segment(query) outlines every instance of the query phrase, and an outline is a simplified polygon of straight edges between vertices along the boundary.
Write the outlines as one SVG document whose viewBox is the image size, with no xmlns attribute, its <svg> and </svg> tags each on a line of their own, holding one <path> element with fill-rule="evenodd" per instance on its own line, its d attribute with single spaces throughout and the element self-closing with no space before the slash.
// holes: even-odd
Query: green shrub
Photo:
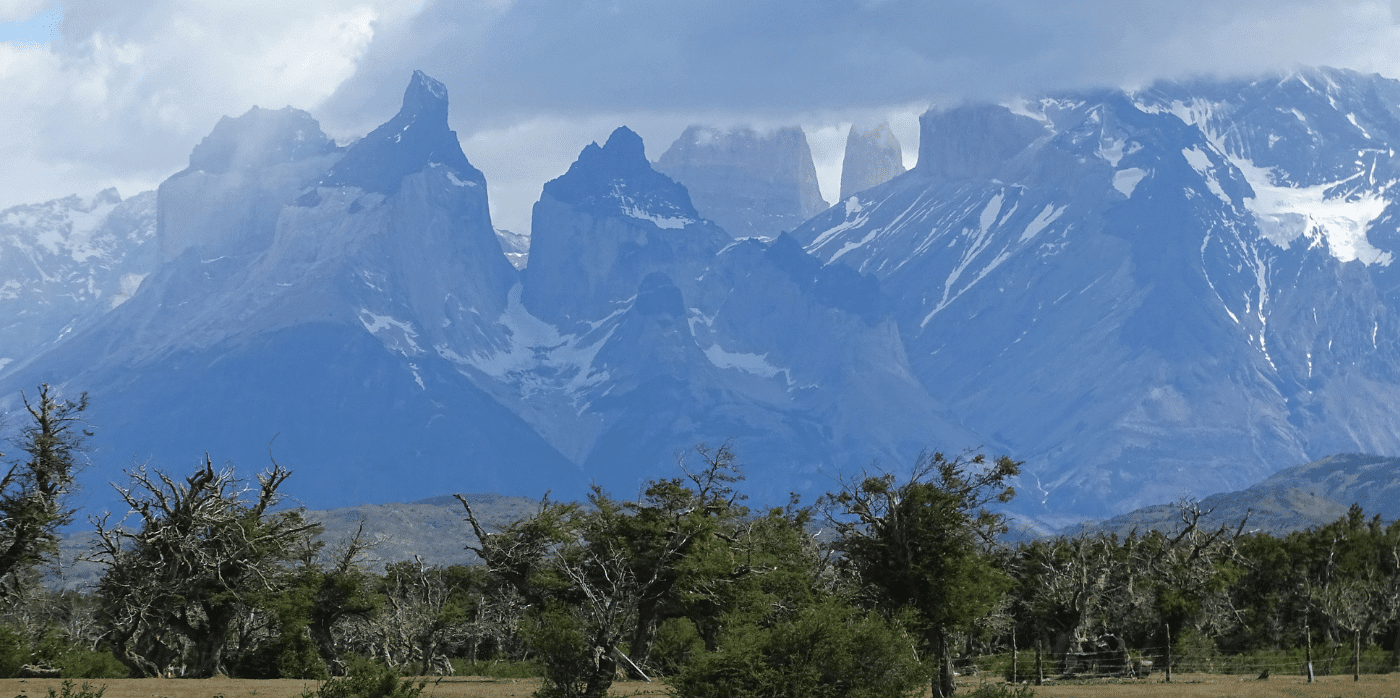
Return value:
<svg viewBox="0 0 1400 698">
<path fill-rule="evenodd" d="M 91 650 L 80 647 L 70 647 L 53 661 L 52 665 L 59 669 L 61 677 L 67 679 L 114 679 L 127 678 L 130 674 L 129 668 L 118 660 L 108 650 Z"/>
<path fill-rule="evenodd" d="M 1212 638 L 1193 629 L 1189 628 L 1182 631 L 1173 641 L 1173 670 L 1185 672 L 1201 672 L 1214 673 L 1221 662 L 1221 658 L 1218 648 Z"/>
<path fill-rule="evenodd" d="M 74 682 L 70 679 L 63 681 L 61 693 L 52 688 L 47 689 L 47 698 L 101 698 L 105 692 L 106 685 L 104 685 L 95 689 L 87 682 L 82 683 L 80 687 L 74 689 Z"/>
<path fill-rule="evenodd" d="M 595 672 L 592 649 L 575 621 L 566 611 L 551 609 L 528 620 L 522 629 L 522 635 L 528 644 L 541 659 L 545 671 L 543 685 L 536 694 L 541 698 L 551 698 L 586 695 L 589 680 Z"/>
<path fill-rule="evenodd" d="M 669 619 L 660 624 L 657 630 L 650 659 L 659 669 L 663 675 L 672 675 L 678 672 L 689 659 L 705 651 L 704 641 L 694 623 L 688 618 L 681 617 Z"/>
<path fill-rule="evenodd" d="M 309 689 L 301 694 L 301 698 L 421 698 L 428 681 L 420 681 L 415 685 L 413 681 L 408 679 L 401 679 L 395 670 L 381 663 L 361 660 L 351 662 L 347 676 L 319 683 L 314 690 Z"/>
<path fill-rule="evenodd" d="M 30 661 L 30 652 L 27 639 L 23 634 L 11 628 L 0 626 L 0 677 L 9 678 L 16 676 L 21 666 Z"/>
<path fill-rule="evenodd" d="M 1034 698 L 1034 691 L 1031 686 L 1023 684 L 1015 685 L 1010 685 L 1002 683 L 983 683 L 971 692 L 966 694 L 967 698 Z"/>
<path fill-rule="evenodd" d="M 685 698 L 765 698 L 771 696 L 802 696 L 812 698 L 899 698 L 922 693 L 929 675 L 912 651 L 911 643 L 901 628 L 873 614 L 862 612 L 832 599 L 802 610 L 768 627 L 751 623 L 728 629 L 715 652 L 701 652 L 690 658 L 670 683 L 675 695 Z"/>
</svg>

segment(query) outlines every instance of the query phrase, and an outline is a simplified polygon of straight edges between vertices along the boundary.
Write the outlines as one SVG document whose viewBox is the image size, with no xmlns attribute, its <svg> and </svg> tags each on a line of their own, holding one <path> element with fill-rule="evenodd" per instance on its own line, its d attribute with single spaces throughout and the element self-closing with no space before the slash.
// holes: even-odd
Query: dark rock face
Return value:
<svg viewBox="0 0 1400 698">
<path fill-rule="evenodd" d="M 844 201 L 857 193 L 884 183 L 905 172 L 900 144 L 886 122 L 868 129 L 853 124 L 848 134 L 842 168 L 840 201 Z"/>
<path fill-rule="evenodd" d="M 448 168 L 458 180 L 484 186 L 485 180 L 481 173 L 468 162 L 460 147 L 456 134 L 447 126 L 448 98 L 445 85 L 416 70 L 405 92 L 401 109 L 393 118 L 350 147 L 343 160 L 336 164 L 320 183 L 325 187 L 354 186 L 369 192 L 393 195 L 404 176 L 421 171 L 433 163 Z"/>
<path fill-rule="evenodd" d="M 684 279 L 698 276 L 715 253 L 731 240 L 724 232 L 695 212 L 686 188 L 652 168 L 646 160 L 640 138 L 624 126 L 613 133 L 605 145 L 589 144 L 566 174 L 546 184 L 540 201 L 534 207 L 531 263 L 523 273 L 525 306 L 536 316 L 561 326 L 604 318 L 617 309 L 615 303 L 632 297 L 644 276 L 657 271 L 669 271 Z"/>
<path fill-rule="evenodd" d="M 713 221 L 734 237 L 773 237 L 783 231 L 790 230 L 828 207 L 820 194 L 810 149 L 800 127 L 781 128 L 769 135 L 761 135 L 747 128 L 726 132 L 698 125 L 689 127 L 656 163 L 656 169 L 684 184 L 701 215 Z"/>
</svg>

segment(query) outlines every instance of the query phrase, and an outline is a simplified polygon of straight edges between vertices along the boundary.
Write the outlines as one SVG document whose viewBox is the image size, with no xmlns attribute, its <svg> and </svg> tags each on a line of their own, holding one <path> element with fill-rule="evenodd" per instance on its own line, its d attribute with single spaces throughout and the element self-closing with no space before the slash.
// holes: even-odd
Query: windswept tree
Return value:
<svg viewBox="0 0 1400 698">
<path fill-rule="evenodd" d="M 740 479 L 738 463 L 728 445 L 712 448 L 702 445 L 695 448 L 701 462 L 693 469 L 682 459 L 680 477 L 650 482 L 638 501 L 617 501 L 595 487 L 587 507 L 543 501 L 537 514 L 493 534 L 483 530 L 465 499 L 459 496 L 478 541 L 470 547 L 485 562 L 493 585 L 514 591 L 532 610 L 522 629 L 543 660 L 549 677 L 544 695 L 604 697 L 618 668 L 645 677 L 644 665 L 654 643 L 656 631 L 668 608 L 675 605 L 685 562 L 701 544 L 720 535 L 719 524 L 741 510 L 733 484 Z"/>
<path fill-rule="evenodd" d="M 983 454 L 964 453 L 950 459 L 940 452 L 919 456 L 908 479 L 900 482 L 893 474 L 867 475 L 844 483 L 839 491 L 822 498 L 827 517 L 840 536 L 836 546 L 872 605 L 890 612 L 912 612 L 916 616 L 923 654 L 940 662 L 932 682 L 935 696 L 953 695 L 950 634 L 988 613 L 1011 583 L 987 553 L 997 534 L 1006 531 L 1003 517 L 987 508 L 993 502 L 1005 503 L 1015 495 L 1007 480 L 1019 472 L 1020 463 L 1003 456 L 989 463 Z"/>
<path fill-rule="evenodd" d="M 94 521 L 100 538 L 92 558 L 107 567 L 99 583 L 100 618 L 113 654 L 137 676 L 162 677 L 179 674 L 203 678 L 228 673 L 227 645 L 236 620 L 251 609 L 256 599 L 287 583 L 288 565 L 320 527 L 304 521 L 300 510 L 271 511 L 279 500 L 278 489 L 292 473 L 274 462 L 271 470 L 258 475 L 258 488 L 245 488 L 230 470 L 216 471 L 207 455 L 202 469 L 180 482 L 161 472 L 130 471 L 131 486 L 115 488 L 137 519 L 133 528 L 109 523 L 107 515 Z"/>
<path fill-rule="evenodd" d="M 85 438 L 92 435 L 83 428 L 82 414 L 89 404 L 86 393 L 81 394 L 76 401 L 62 400 L 48 384 L 40 384 L 35 401 L 22 394 L 24 406 L 30 419 L 13 443 L 27 455 L 13 461 L 4 477 L 0 479 L 0 594 L 12 597 L 19 593 L 22 574 L 56 553 L 58 548 L 57 528 L 72 521 L 74 511 L 66 507 L 65 501 L 73 487 L 77 456 L 83 449 Z"/>
</svg>

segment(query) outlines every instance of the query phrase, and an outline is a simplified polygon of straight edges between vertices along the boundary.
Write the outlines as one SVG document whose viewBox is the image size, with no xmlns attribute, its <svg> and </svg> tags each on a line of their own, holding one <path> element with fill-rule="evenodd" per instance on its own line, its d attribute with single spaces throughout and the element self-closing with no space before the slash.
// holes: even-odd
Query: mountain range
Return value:
<svg viewBox="0 0 1400 698">
<path fill-rule="evenodd" d="M 917 166 L 906 173 L 889 129 L 850 134 L 847 162 L 884 163 L 875 183 L 824 209 L 802 133 L 692 128 L 653 164 L 640 137 L 625 127 L 583 149 L 568 171 L 544 186 L 525 245 L 490 223 L 485 176 L 471 165 L 449 126 L 446 86 L 415 72 L 395 118 L 344 147 L 327 138 L 311 115 L 289 107 L 224 118 L 158 191 L 121 200 L 115 191 L 0 211 L 0 301 L 9 320 L 0 342 L 0 409 L 15 410 L 19 392 L 45 381 L 92 394 L 93 483 L 141 464 L 177 471 L 204 454 L 255 470 L 274 457 L 298 473 L 288 486 L 313 509 L 420 499 L 452 491 L 578 497 L 591 482 L 630 497 L 644 478 L 674 475 L 695 444 L 730 442 L 747 464 L 747 491 L 763 503 L 819 494 L 866 468 L 905 468 L 924 447 L 954 452 L 977 446 L 1026 461 L 1011 511 L 1046 529 L 1181 497 L 1242 489 L 1281 469 L 1340 452 L 1400 455 L 1400 357 L 1393 262 L 1399 236 L 1394 145 L 1400 137 L 1400 82 L 1323 67 L 1252 80 L 1164 82 L 1139 90 L 1096 90 L 931 110 L 922 117 Z M 111 499 L 91 484 L 83 495 L 95 507 Z"/>
</svg>

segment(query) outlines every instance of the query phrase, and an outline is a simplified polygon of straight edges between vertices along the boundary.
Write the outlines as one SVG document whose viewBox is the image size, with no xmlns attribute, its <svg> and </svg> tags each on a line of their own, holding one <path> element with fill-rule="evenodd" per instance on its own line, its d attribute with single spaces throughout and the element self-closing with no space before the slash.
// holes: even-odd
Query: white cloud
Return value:
<svg viewBox="0 0 1400 698">
<path fill-rule="evenodd" d="M 190 150 L 224 114 L 240 114 L 255 104 L 275 108 L 290 104 L 313 110 L 356 72 L 358 62 L 373 38 L 379 10 L 363 1 L 293 3 L 253 0 L 231 3 L 215 0 L 187 2 L 99 3 L 74 2 L 65 6 L 62 36 L 48 46 L 0 44 L 0 93 L 7 95 L 0 107 L 0 152 L 6 152 L 7 165 L 0 173 L 0 206 L 99 189 L 123 181 L 135 188 L 148 188 L 183 166 Z"/>
<path fill-rule="evenodd" d="M 0 153 L 0 207 L 120 184 L 127 195 L 184 167 L 189 151 L 223 115 L 239 115 L 255 104 L 273 109 L 289 104 L 311 111 L 333 137 L 353 139 L 393 115 L 411 70 L 422 69 L 449 85 L 453 120 L 468 157 L 487 174 L 497 224 L 523 231 L 543 182 L 562 173 L 583 146 L 625 123 L 643 135 L 655 160 L 688 123 L 778 125 L 801 123 L 809 129 L 824 193 L 833 196 L 846 125 L 892 119 L 910 165 L 917 148 L 914 114 L 925 106 L 963 99 L 997 99 L 1049 89 L 1144 83 L 1159 78 L 1258 73 L 1303 64 L 1325 64 L 1400 76 L 1400 0 L 1265 0 L 1149 2 L 1145 0 L 988 0 L 972 3 L 947 0 L 689 0 L 663 3 L 653 0 L 240 0 L 65 0 L 62 36 L 47 48 L 0 45 Z M 32 15 L 54 6 L 43 0 L 0 0 L 0 17 Z"/>
<path fill-rule="evenodd" d="M 54 3 L 50 0 L 0 0 L 0 22 L 17 22 L 29 19 L 50 8 Z"/>
</svg>

